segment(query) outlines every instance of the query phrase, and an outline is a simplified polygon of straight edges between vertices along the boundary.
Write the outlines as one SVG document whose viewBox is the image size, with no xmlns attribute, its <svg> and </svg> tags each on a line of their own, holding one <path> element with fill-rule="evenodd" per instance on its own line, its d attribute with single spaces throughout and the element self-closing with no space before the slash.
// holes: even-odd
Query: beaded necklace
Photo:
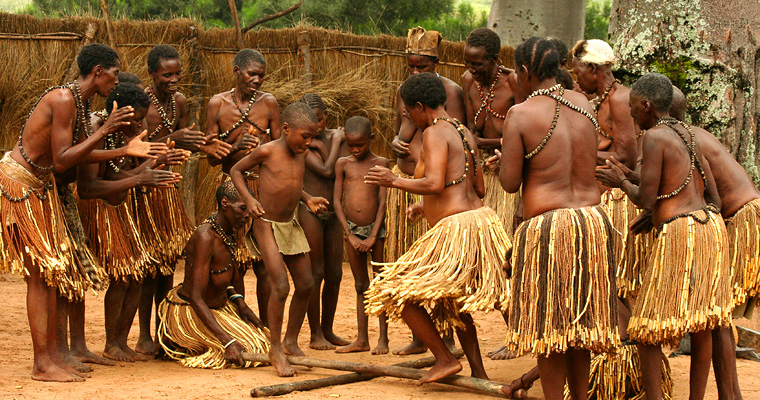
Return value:
<svg viewBox="0 0 760 400">
<path fill-rule="evenodd" d="M 218 222 L 218 211 L 205 219 L 203 223 L 208 223 L 214 232 L 222 238 L 224 244 L 230 252 L 230 260 L 225 268 L 218 270 L 211 270 L 209 274 L 221 274 L 229 270 L 235 258 L 235 252 L 237 244 L 234 232 L 231 234 L 227 234 Z"/>
<path fill-rule="evenodd" d="M 488 94 L 484 93 L 481 83 L 476 81 L 476 86 L 478 89 L 481 101 L 481 105 L 474 117 L 474 124 L 477 125 L 480 113 L 484 110 L 488 111 L 485 117 L 486 120 L 489 114 L 493 115 L 494 117 L 502 120 L 506 118 L 505 114 L 496 113 L 491 107 L 493 101 L 495 96 L 495 86 L 497 85 L 499 77 L 505 67 L 498 65 L 497 68 L 496 75 L 488 91 Z"/>
<path fill-rule="evenodd" d="M 171 109 L 172 120 L 169 120 L 167 113 L 154 93 L 153 87 L 152 85 L 148 87 L 148 95 L 153 104 L 156 108 L 161 118 L 161 122 L 155 129 L 155 130 L 148 135 L 148 140 L 150 140 L 161 131 L 164 126 L 170 131 L 175 125 L 177 113 L 176 112 L 176 100 L 174 95 L 170 95 L 168 107 Z"/>
<path fill-rule="evenodd" d="M 77 80 L 60 86 L 50 87 L 41 95 L 32 108 L 27 117 L 19 133 L 18 140 L 18 147 L 23 159 L 34 168 L 43 171 L 52 171 L 55 165 L 47 166 L 43 166 L 34 162 L 26 153 L 23 147 L 22 140 L 24 130 L 29 119 L 36 108 L 45 96 L 54 90 L 61 89 L 68 89 L 74 97 L 76 110 L 75 125 L 75 129 L 72 136 L 72 147 L 76 144 L 83 131 L 88 138 L 92 133 L 92 130 L 89 118 L 90 112 L 90 99 L 83 103 L 81 95 L 81 88 Z"/>
<path fill-rule="evenodd" d="M 688 185 L 692 178 L 695 167 L 698 169 L 704 182 L 706 182 L 705 173 L 702 166 L 697 157 L 696 150 L 696 141 L 694 132 L 688 124 L 671 117 L 666 117 L 657 121 L 653 127 L 656 127 L 662 125 L 666 125 L 678 134 L 688 149 L 690 157 L 690 170 L 683 184 L 673 191 L 667 194 L 657 196 L 657 200 L 661 200 L 668 199 L 675 196 L 683 190 Z M 680 125 L 686 129 L 690 136 L 691 142 L 689 142 L 683 134 L 679 130 L 675 129 L 673 125 Z"/>
<path fill-rule="evenodd" d="M 608 96 L 615 83 L 622 84 L 618 79 L 615 79 L 606 89 L 601 96 L 597 98 L 595 103 L 593 104 L 594 114 L 598 116 L 598 112 L 602 104 Z M 598 132 L 607 138 L 614 141 L 613 137 L 605 132 L 599 127 Z"/>
<path fill-rule="evenodd" d="M 474 178 L 477 178 L 477 165 L 475 153 L 466 138 L 463 124 L 456 119 L 445 118 L 435 118 L 432 125 L 434 125 L 440 120 L 448 122 L 454 126 L 462 139 L 465 157 L 465 166 L 463 175 L 456 180 L 445 183 L 445 187 L 451 186 L 463 182 L 466 178 L 468 171 L 469 171 L 470 157 L 471 155 L 473 162 L 473 166 Z"/>
<path fill-rule="evenodd" d="M 557 101 L 554 118 L 550 129 L 542 140 L 534 150 L 524 156 L 525 159 L 530 159 L 540 152 L 546 144 L 552 135 L 558 121 L 559 115 L 560 105 L 563 105 L 587 117 L 592 123 L 597 131 L 598 133 L 600 130 L 599 126 L 593 115 L 586 110 L 572 103 L 563 97 L 564 92 L 564 88 L 560 83 L 547 89 L 539 89 L 533 92 L 525 101 L 540 95 L 551 97 Z M 552 94 L 553 92 L 559 90 L 559 95 Z"/>
<path fill-rule="evenodd" d="M 268 134 L 268 130 L 263 129 L 257 124 L 249 118 L 249 114 L 253 104 L 256 102 L 256 98 L 258 91 L 255 92 L 252 98 L 251 98 L 245 111 L 243 111 L 235 95 L 235 88 L 231 89 L 231 94 L 234 104 L 241 114 L 241 118 L 229 129 L 219 135 L 220 140 L 226 140 L 230 133 L 239 127 L 242 123 L 246 121 L 259 131 L 264 134 Z"/>
</svg>

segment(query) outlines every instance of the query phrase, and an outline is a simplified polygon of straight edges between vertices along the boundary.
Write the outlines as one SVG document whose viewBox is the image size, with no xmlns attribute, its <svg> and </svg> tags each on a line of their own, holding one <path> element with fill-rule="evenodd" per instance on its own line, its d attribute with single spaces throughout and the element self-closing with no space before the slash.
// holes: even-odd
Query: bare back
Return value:
<svg viewBox="0 0 760 400">
<path fill-rule="evenodd" d="M 514 175 L 521 172 L 524 220 L 551 210 L 563 208 L 580 208 L 600 204 L 601 197 L 595 178 L 597 138 L 595 126 L 587 116 L 564 105 L 560 105 L 556 128 L 540 150 L 528 160 L 524 158 L 538 148 L 550 130 L 558 102 L 553 98 L 546 96 L 536 96 L 512 108 L 506 120 L 501 171 L 503 185 L 506 177 L 511 175 L 509 181 L 519 183 L 520 177 Z M 562 96 L 576 106 L 588 112 L 592 110 L 588 100 L 581 94 L 566 90 Z M 518 189 L 512 183 L 511 188 Z"/>
</svg>

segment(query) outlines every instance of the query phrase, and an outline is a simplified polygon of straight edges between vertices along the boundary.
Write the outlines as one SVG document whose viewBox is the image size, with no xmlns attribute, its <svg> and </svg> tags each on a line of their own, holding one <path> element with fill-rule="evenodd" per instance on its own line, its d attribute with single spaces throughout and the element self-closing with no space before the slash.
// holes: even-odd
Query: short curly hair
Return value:
<svg viewBox="0 0 760 400">
<path fill-rule="evenodd" d="M 252 63 L 259 63 L 265 66 L 266 65 L 266 61 L 263 55 L 259 51 L 251 49 L 242 49 L 236 53 L 234 58 L 233 65 L 239 68 L 245 67 Z"/>
<path fill-rule="evenodd" d="M 630 90 L 630 95 L 641 97 L 649 101 L 655 110 L 661 112 L 669 112 L 673 98 L 673 86 L 670 80 L 664 75 L 657 73 L 648 73 L 637 80 L 632 86 Z"/>
<path fill-rule="evenodd" d="M 311 123 L 315 124 L 319 124 L 318 118 L 310 106 L 302 102 L 295 102 L 285 107 L 281 115 L 282 122 L 287 124 L 292 127 L 302 127 L 307 124 Z"/>
<path fill-rule="evenodd" d="M 106 45 L 97 43 L 93 43 L 83 47 L 77 57 L 77 63 L 79 70 L 81 76 L 85 78 L 90 74 L 93 68 L 99 65 L 106 69 L 110 69 L 118 64 L 120 59 L 118 55 L 114 49 Z"/>
<path fill-rule="evenodd" d="M 180 56 L 177 50 L 173 47 L 169 45 L 165 44 L 161 44 L 152 48 L 148 54 L 147 60 L 147 64 L 149 72 L 153 72 L 157 71 L 160 66 L 160 60 L 167 60 L 180 59 Z"/>
<path fill-rule="evenodd" d="M 106 109 L 110 116 L 112 109 L 112 105 L 114 101 L 117 103 L 117 107 L 120 108 L 128 106 L 131 106 L 136 109 L 139 108 L 147 108 L 150 106 L 151 102 L 147 94 L 138 86 L 132 83 L 120 82 L 106 99 Z"/>
<path fill-rule="evenodd" d="M 439 107 L 445 105 L 447 98 L 446 90 L 441 79 L 431 73 L 421 73 L 410 76 L 401 86 L 400 94 L 404 103 L 409 106 L 414 106 L 417 102 L 434 109 Z"/>
<path fill-rule="evenodd" d="M 499 55 L 501 47 L 501 42 L 499 36 L 493 30 L 486 28 L 477 28 L 471 31 L 466 40 L 465 44 L 470 47 L 481 47 L 486 49 L 486 57 L 490 59 L 497 59 Z"/>
<path fill-rule="evenodd" d="M 120 72 L 119 76 L 118 77 L 120 85 L 122 83 L 129 83 L 137 85 L 143 85 L 142 81 L 138 76 L 133 73 L 127 72 Z"/>
</svg>

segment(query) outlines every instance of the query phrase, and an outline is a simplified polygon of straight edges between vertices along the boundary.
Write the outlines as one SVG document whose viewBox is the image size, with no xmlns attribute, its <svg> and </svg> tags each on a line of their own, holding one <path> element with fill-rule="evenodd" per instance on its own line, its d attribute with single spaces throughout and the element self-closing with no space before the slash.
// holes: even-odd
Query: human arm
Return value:
<svg viewBox="0 0 760 400">
<path fill-rule="evenodd" d="M 378 208 L 374 222 L 373 228 L 369 236 L 365 239 L 361 241 L 357 249 L 359 252 L 370 252 L 375 243 L 378 235 L 384 223 L 386 208 L 387 188 L 380 185 L 378 192 Z M 386 159 L 382 159 L 379 164 L 387 169 L 390 165 Z"/>
<path fill-rule="evenodd" d="M 202 132 L 195 130 L 195 122 L 188 126 L 187 101 L 185 96 L 180 93 L 174 93 L 176 104 L 177 118 L 177 122 L 175 131 L 166 136 L 176 143 L 176 148 L 187 150 L 193 152 L 199 151 L 201 146 L 206 144 L 206 140 L 205 136 Z"/>
<path fill-rule="evenodd" d="M 475 126 L 476 122 L 474 119 L 474 114 L 475 114 L 473 106 L 472 101 L 469 95 L 473 82 L 473 78 L 469 71 L 465 71 L 465 72 L 462 76 L 462 83 L 463 99 L 465 111 L 466 121 L 466 125 L 470 130 L 471 132 L 475 133 Z"/>
<path fill-rule="evenodd" d="M 329 205 L 329 201 L 325 198 L 321 197 L 312 196 L 302 189 L 301 199 L 307 207 L 311 213 L 316 214 L 320 214 L 327 211 L 327 205 Z"/>
<path fill-rule="evenodd" d="M 519 108 L 514 107 L 509 110 L 505 119 L 503 131 L 502 148 L 500 155 L 500 159 L 499 178 L 502 188 L 509 193 L 513 193 L 517 192 L 522 184 L 524 156 L 525 156 L 525 148 L 521 133 L 521 127 L 527 117 Z"/>
<path fill-rule="evenodd" d="M 642 208 L 648 209 L 652 209 L 657 201 L 657 197 L 661 180 L 663 157 L 663 146 L 658 140 L 656 132 L 651 131 L 645 136 L 642 148 L 643 154 L 643 161 L 641 169 L 641 181 L 640 185 L 636 185 L 626 178 L 626 173 L 630 170 L 613 156 L 606 162 L 610 169 L 600 180 L 604 185 L 612 187 L 619 187 L 626 193 L 633 203 Z"/>
<path fill-rule="evenodd" d="M 281 116 L 278 104 L 274 96 L 270 94 L 262 99 L 265 103 L 267 107 L 269 114 L 269 119 L 268 128 L 270 132 L 270 136 L 271 140 L 275 140 L 280 138 L 282 134 L 281 129 L 282 129 Z"/>
<path fill-rule="evenodd" d="M 166 143 L 143 141 L 148 132 L 146 130 L 129 140 L 126 145 L 116 149 L 108 149 L 96 148 L 83 159 L 83 163 L 91 163 L 95 164 L 123 157 L 131 157 L 155 159 L 168 150 Z"/>
<path fill-rule="evenodd" d="M 633 169 L 637 160 L 637 152 L 636 129 L 633 119 L 630 114 L 630 108 L 627 95 L 624 100 L 621 96 L 612 96 L 609 101 L 609 109 L 611 117 L 613 143 L 608 151 L 599 151 L 597 154 L 597 165 L 605 165 L 606 160 L 611 156 L 613 156 L 628 168 Z"/>
<path fill-rule="evenodd" d="M 106 200 L 109 204 L 118 204 L 122 202 L 127 195 L 129 189 L 140 186 L 153 187 L 166 187 L 179 182 L 182 178 L 180 174 L 165 170 L 159 169 L 154 169 L 147 166 L 153 164 L 154 160 L 149 160 L 144 162 L 139 171 L 134 174 L 122 174 L 119 179 L 108 180 L 98 176 L 99 164 L 80 164 L 77 173 L 77 188 L 79 197 L 83 199 L 93 199 L 98 198 Z"/>
<path fill-rule="evenodd" d="M 316 156 L 313 151 L 308 151 L 306 157 L 306 167 L 315 174 L 324 178 L 333 178 L 335 175 L 335 165 L 340 155 L 340 149 L 345 137 L 345 132 L 339 129 L 332 134 L 331 146 L 327 157 L 323 162 L 320 157 Z"/>
<path fill-rule="evenodd" d="M 711 167 L 707 158 L 703 156 L 703 154 L 700 149 L 698 152 L 704 173 L 705 177 L 704 197 L 706 204 L 713 204 L 719 211 L 722 207 L 722 203 L 712 171 Z M 699 144 L 697 143 L 697 148 L 699 148 Z M 696 174 L 699 171 L 695 171 Z"/>
<path fill-rule="evenodd" d="M 351 233 L 349 228 L 342 201 L 343 196 L 344 169 L 348 159 L 345 157 L 341 157 L 337 162 L 335 168 L 335 178 L 333 198 L 336 203 L 335 208 L 334 206 L 336 216 L 344 233 L 344 236 L 351 246 L 358 251 L 358 247 L 360 242 L 360 239 Z"/>
<path fill-rule="evenodd" d="M 267 146 L 259 147 L 236 163 L 230 170 L 230 178 L 238 191 L 242 199 L 246 204 L 248 214 L 253 218 L 258 218 L 264 215 L 264 210 L 260 203 L 250 194 L 246 185 L 244 173 L 261 164 L 270 154 L 270 150 Z"/>
<path fill-rule="evenodd" d="M 234 268 L 233 274 L 230 287 L 228 287 L 226 291 L 229 298 L 237 294 L 241 296 L 236 296 L 231 302 L 237 306 L 239 315 L 242 320 L 255 326 L 263 326 L 263 324 L 259 318 L 247 304 L 244 298 L 245 291 L 244 290 L 243 276 L 240 272 L 240 268 Z"/>
<path fill-rule="evenodd" d="M 450 117 L 456 119 L 465 126 L 468 126 L 467 121 L 467 114 L 464 99 L 464 95 L 461 87 L 451 81 L 452 84 L 446 85 L 447 99 L 445 106 L 446 111 Z"/>
<path fill-rule="evenodd" d="M 409 144 L 413 138 L 416 131 L 416 127 L 406 114 L 402 99 L 400 95 L 400 87 L 396 93 L 396 102 L 394 128 L 396 135 L 391 144 L 391 149 L 396 157 L 401 158 L 405 158 L 410 155 Z"/>
</svg>

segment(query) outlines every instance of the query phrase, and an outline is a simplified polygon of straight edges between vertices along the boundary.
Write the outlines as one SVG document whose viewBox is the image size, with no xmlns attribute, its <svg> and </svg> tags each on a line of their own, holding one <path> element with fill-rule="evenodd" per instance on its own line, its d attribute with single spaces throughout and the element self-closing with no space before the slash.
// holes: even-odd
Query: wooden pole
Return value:
<svg viewBox="0 0 760 400">
<path fill-rule="evenodd" d="M 287 394 L 296 391 L 306 391 L 324 387 L 340 385 L 369 380 L 378 377 L 375 375 L 354 373 L 346 374 L 317 379 L 285 383 L 254 388 L 251 392 L 251 397 L 258 397 L 277 396 Z M 418 369 L 430 367 L 435 363 L 435 357 L 427 357 L 416 360 L 408 361 L 396 364 L 394 366 L 413 368 Z M 461 349 L 457 349 L 454 353 L 455 357 L 460 358 L 464 355 Z"/>
<path fill-rule="evenodd" d="M 63 77 L 61 84 L 71 81 L 75 79 L 79 76 L 79 71 L 77 61 L 77 57 L 82 48 L 87 45 L 91 43 L 95 36 L 98 30 L 98 26 L 97 22 L 90 22 L 84 36 L 77 49 L 73 59 L 66 73 Z"/>
<path fill-rule="evenodd" d="M 299 8 L 302 4 L 304 0 L 300 0 L 298 3 L 284 10 L 261 18 L 255 21 L 244 28 L 242 30 L 243 33 L 247 33 L 250 30 L 256 26 L 269 21 L 276 19 L 293 12 Z"/>
<path fill-rule="evenodd" d="M 107 4 L 106 0 L 100 0 L 101 10 L 104 14 L 106 22 L 106 26 L 109 45 L 112 47 L 114 46 L 113 35 L 112 23 L 110 13 Z"/>
<path fill-rule="evenodd" d="M 237 7 L 234 0 L 228 0 L 229 5 L 235 27 L 237 38 L 238 50 L 242 49 L 244 48 L 243 35 L 237 10 Z"/>
<path fill-rule="evenodd" d="M 309 34 L 306 30 L 298 33 L 297 37 L 298 49 L 298 60 L 302 67 L 302 74 L 304 82 L 307 87 L 311 86 L 312 74 L 310 68 L 310 56 L 309 51 L 310 39 Z"/>
<path fill-rule="evenodd" d="M 287 359 L 293 365 L 298 365 L 331 369 L 381 376 L 386 376 L 409 379 L 418 380 L 424 376 L 425 372 L 410 368 L 395 366 L 386 366 L 343 361 L 317 359 L 313 358 L 288 356 Z M 504 393 L 502 390 L 504 384 L 476 378 L 457 375 L 453 375 L 436 382 L 465 388 L 500 396 L 505 397 Z M 243 353 L 243 359 L 247 361 L 267 363 L 270 362 L 267 354 Z"/>
</svg>

